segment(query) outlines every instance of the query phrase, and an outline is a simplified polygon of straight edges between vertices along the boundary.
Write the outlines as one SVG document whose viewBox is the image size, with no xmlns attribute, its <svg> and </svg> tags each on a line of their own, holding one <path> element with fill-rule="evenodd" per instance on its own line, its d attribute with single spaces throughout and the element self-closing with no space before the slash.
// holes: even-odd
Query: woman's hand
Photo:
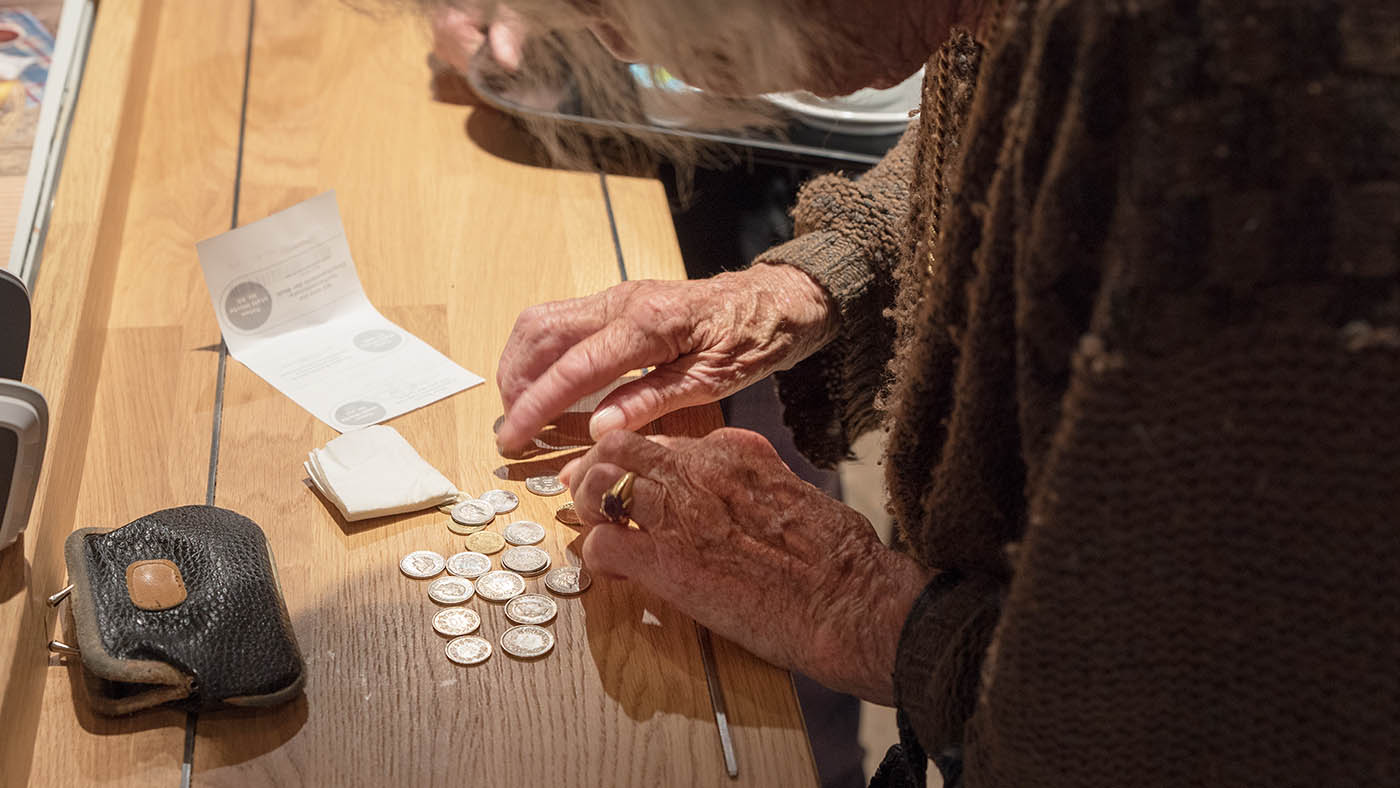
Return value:
<svg viewBox="0 0 1400 788">
<path fill-rule="evenodd" d="M 757 265 L 743 271 L 690 282 L 641 281 L 624 283 L 589 297 L 538 305 L 521 313 L 503 350 L 497 374 L 505 415 L 496 437 L 502 452 L 517 452 L 562 410 L 634 369 L 654 367 L 644 378 L 622 386 L 603 399 L 590 421 L 590 431 L 595 440 L 616 429 L 637 429 L 670 411 L 718 400 L 779 369 L 793 365 L 828 341 L 834 326 L 829 298 L 817 283 L 798 269 L 783 265 Z"/>
<path fill-rule="evenodd" d="M 472 58 L 484 43 L 489 43 L 491 55 L 505 70 L 514 71 L 519 68 L 526 30 L 524 23 L 520 16 L 504 5 L 497 5 L 494 17 L 488 21 L 486 11 L 479 6 L 466 9 L 451 7 L 439 7 L 432 13 L 432 26 L 434 37 L 434 55 L 461 74 L 466 74 Z"/>
<path fill-rule="evenodd" d="M 885 547 L 864 517 L 793 475 L 764 437 L 744 430 L 721 429 L 701 439 L 645 438 L 630 432 L 613 432 L 562 471 L 583 522 L 591 526 L 583 545 L 584 561 L 591 571 L 627 576 L 706 626 L 777 665 L 797 669 L 828 686 L 886 705 L 893 702 L 892 676 L 896 649 L 905 617 L 931 575 L 912 560 Z M 636 472 L 630 515 L 638 530 L 608 523 L 600 510 L 601 497 L 628 471 Z"/>
</svg>

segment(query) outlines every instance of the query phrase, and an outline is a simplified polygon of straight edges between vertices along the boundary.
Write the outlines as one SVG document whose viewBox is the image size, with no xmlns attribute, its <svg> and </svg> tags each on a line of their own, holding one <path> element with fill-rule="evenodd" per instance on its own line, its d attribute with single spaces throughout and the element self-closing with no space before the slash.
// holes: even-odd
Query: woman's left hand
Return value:
<svg viewBox="0 0 1400 788">
<path fill-rule="evenodd" d="M 612 432 L 560 473 L 570 485 L 577 512 L 590 528 L 582 552 L 590 570 L 629 577 L 714 631 L 777 665 L 796 669 L 829 686 L 879 703 L 892 704 L 894 657 L 903 622 L 930 575 L 914 561 L 885 547 L 866 518 L 795 476 L 764 437 L 745 430 L 721 429 L 701 439 L 670 438 L 648 439 L 631 432 Z M 601 497 L 629 470 L 637 474 L 630 513 L 636 529 L 608 523 L 601 510 Z"/>
</svg>

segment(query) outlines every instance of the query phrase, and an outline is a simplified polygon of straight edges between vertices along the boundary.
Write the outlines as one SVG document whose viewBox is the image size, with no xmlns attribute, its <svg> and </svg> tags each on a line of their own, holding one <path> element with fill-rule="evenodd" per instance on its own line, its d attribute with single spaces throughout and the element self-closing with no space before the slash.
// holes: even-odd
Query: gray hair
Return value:
<svg viewBox="0 0 1400 788">
<path fill-rule="evenodd" d="M 513 96 L 538 97 L 569 93 L 574 109 L 588 116 L 642 126 L 650 113 L 682 120 L 688 127 L 714 131 L 777 130 L 781 121 L 770 105 L 752 98 L 757 92 L 804 83 L 821 58 L 813 52 L 822 35 L 815 21 L 800 22 L 795 0 L 516 0 L 506 3 L 470 0 L 415 0 L 426 9 L 446 5 L 480 9 L 488 20 L 504 4 L 524 19 L 530 29 L 518 71 L 506 74 L 483 51 L 474 65 L 493 90 Z M 660 157 L 676 164 L 684 177 L 694 165 L 726 158 L 725 152 L 690 139 L 663 134 L 579 127 L 542 114 L 519 118 L 554 165 L 575 168 L 607 167 L 626 172 L 650 172 Z M 618 31 L 651 69 L 654 84 L 663 80 L 662 68 L 705 91 L 646 90 L 638 86 L 630 70 L 597 41 L 589 27 L 603 21 Z"/>
</svg>

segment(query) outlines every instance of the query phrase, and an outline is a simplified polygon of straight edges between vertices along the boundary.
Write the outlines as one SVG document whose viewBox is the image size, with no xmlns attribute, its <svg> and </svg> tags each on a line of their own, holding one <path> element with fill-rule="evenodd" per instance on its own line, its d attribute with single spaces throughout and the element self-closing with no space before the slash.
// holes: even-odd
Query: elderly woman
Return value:
<svg viewBox="0 0 1400 788">
<path fill-rule="evenodd" d="M 904 743 L 886 761 L 879 779 L 923 781 L 924 753 L 962 752 L 965 785 L 1394 785 L 1400 778 L 1400 13 L 1392 0 L 1005 1 L 591 0 L 551 10 L 516 2 L 514 25 L 566 20 L 591 26 L 614 51 L 665 65 L 691 83 L 726 91 L 805 87 L 827 94 L 896 81 L 927 62 L 921 115 L 899 146 L 863 178 L 820 177 L 805 188 L 795 209 L 797 237 L 741 271 L 691 283 L 629 282 L 587 298 L 532 307 L 520 316 L 497 370 L 506 415 L 498 441 L 517 450 L 565 406 L 629 370 L 651 366 L 652 373 L 609 394 L 591 418 L 596 445 L 562 472 L 591 531 L 583 553 L 590 568 L 628 577 L 760 656 L 899 711 Z M 888 494 L 903 550 L 886 549 L 863 517 L 796 478 L 758 434 L 723 429 L 701 439 L 646 439 L 632 432 L 668 410 L 715 400 L 775 371 L 798 444 L 819 462 L 838 462 L 860 432 L 885 426 Z M 631 473 L 630 529 L 604 512 L 604 497 Z"/>
</svg>

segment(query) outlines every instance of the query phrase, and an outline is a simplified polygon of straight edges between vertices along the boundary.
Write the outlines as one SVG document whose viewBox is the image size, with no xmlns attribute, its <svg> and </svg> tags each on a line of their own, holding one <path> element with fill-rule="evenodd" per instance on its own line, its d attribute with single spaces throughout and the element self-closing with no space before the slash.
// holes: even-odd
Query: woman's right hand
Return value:
<svg viewBox="0 0 1400 788">
<path fill-rule="evenodd" d="M 635 430 L 668 412 L 721 399 L 778 370 L 789 368 L 827 343 L 835 329 L 834 309 L 824 290 L 804 272 L 789 265 L 760 265 L 698 281 L 630 281 L 588 297 L 539 305 L 522 311 L 502 353 L 497 374 L 505 415 L 497 436 L 498 447 L 507 454 L 523 450 L 544 426 L 570 405 L 633 370 L 652 366 L 652 372 L 611 392 L 600 403 L 588 425 L 594 439 L 618 429 Z"/>
<path fill-rule="evenodd" d="M 432 26 L 434 37 L 434 55 L 461 74 L 467 74 L 472 58 L 484 43 L 489 43 L 491 57 L 505 69 L 513 72 L 519 68 L 526 31 L 523 19 L 506 5 L 497 5 L 494 17 L 488 19 L 482 3 L 466 9 L 447 6 L 436 8 L 432 15 Z"/>
</svg>

